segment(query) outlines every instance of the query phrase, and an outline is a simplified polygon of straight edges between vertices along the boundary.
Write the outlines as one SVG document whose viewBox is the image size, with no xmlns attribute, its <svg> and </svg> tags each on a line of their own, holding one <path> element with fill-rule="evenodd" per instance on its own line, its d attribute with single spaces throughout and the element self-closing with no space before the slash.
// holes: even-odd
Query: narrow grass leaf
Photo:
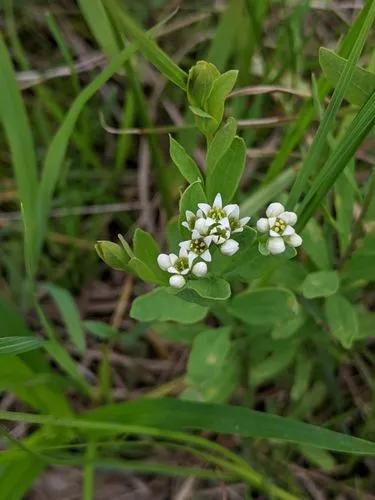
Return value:
<svg viewBox="0 0 375 500">
<path fill-rule="evenodd" d="M 0 356 L 9 355 L 15 355 L 19 354 L 40 348 L 43 344 L 43 340 L 29 336 L 25 337 L 19 337 L 14 336 L 10 337 L 0 337 Z"/>
<path fill-rule="evenodd" d="M 52 297 L 60 313 L 66 327 L 67 332 L 71 340 L 81 354 L 85 353 L 86 345 L 85 334 L 82 326 L 80 313 L 72 296 L 69 291 L 54 284 L 46 284 L 42 286 Z"/>
</svg>

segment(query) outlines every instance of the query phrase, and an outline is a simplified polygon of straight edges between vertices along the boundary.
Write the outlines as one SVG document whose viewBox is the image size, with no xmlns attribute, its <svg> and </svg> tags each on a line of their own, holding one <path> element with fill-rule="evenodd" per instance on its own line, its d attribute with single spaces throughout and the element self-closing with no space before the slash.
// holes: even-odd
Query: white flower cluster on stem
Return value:
<svg viewBox="0 0 375 500">
<path fill-rule="evenodd" d="M 297 221 L 297 215 L 293 212 L 286 211 L 283 205 L 277 201 L 269 205 L 266 211 L 266 218 L 260 218 L 257 222 L 257 228 L 259 232 L 269 235 L 266 245 L 269 253 L 274 255 L 282 253 L 286 250 L 286 245 L 293 247 L 299 247 L 302 243 L 302 238 L 295 231 L 294 226 Z"/>
<path fill-rule="evenodd" d="M 197 212 L 186 211 L 186 220 L 181 224 L 191 232 L 191 239 L 181 242 L 179 256 L 175 254 L 159 254 L 158 259 L 158 264 L 162 270 L 169 272 L 171 276 L 169 282 L 172 287 L 181 288 L 186 284 L 186 276 L 191 273 L 197 277 L 204 277 L 208 271 L 207 262 L 211 262 L 211 245 L 217 245 L 224 256 L 232 256 L 239 250 L 239 243 L 230 236 L 242 232 L 250 217 L 240 218 L 239 205 L 233 204 L 223 206 L 221 194 L 217 193 L 212 206 L 206 203 L 199 203 Z"/>
</svg>

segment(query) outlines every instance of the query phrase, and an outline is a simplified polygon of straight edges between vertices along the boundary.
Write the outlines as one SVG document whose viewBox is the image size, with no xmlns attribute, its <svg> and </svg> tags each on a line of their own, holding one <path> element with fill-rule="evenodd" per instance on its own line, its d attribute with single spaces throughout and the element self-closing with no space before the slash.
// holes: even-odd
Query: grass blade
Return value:
<svg viewBox="0 0 375 500">
<path fill-rule="evenodd" d="M 375 122 L 375 91 L 370 98 L 357 114 L 341 140 L 338 144 L 321 170 L 304 199 L 299 210 L 300 216 L 297 226 L 300 231 L 303 228 L 319 206 L 323 199 L 355 153 L 362 141 L 371 130 Z"/>
<path fill-rule="evenodd" d="M 19 197 L 21 204 L 25 235 L 25 262 L 29 275 L 33 275 L 35 270 L 34 261 L 36 224 L 35 217 L 35 211 L 37 188 L 37 168 L 33 138 L 27 115 L 17 83 L 13 67 L 3 40 L 0 34 L 0 66 L 1 70 L 0 87 L 0 120 L 3 124 L 10 148 L 12 157 L 12 162 L 15 173 Z"/>
<path fill-rule="evenodd" d="M 0 355 L 15 355 L 19 354 L 40 348 L 43 344 L 43 340 L 29 336 L 23 337 L 19 337 L 14 336 L 10 337 L 0 337 Z"/>
<path fill-rule="evenodd" d="M 327 138 L 334 124 L 334 120 L 348 88 L 358 60 L 375 17 L 375 0 L 372 0 L 370 8 L 365 18 L 359 34 L 353 45 L 349 58 L 341 74 L 336 88 L 328 106 L 303 164 L 298 174 L 290 193 L 287 205 L 290 209 L 294 208 L 302 193 L 306 187 L 310 176 L 314 169 L 318 165 L 327 143 Z"/>
<path fill-rule="evenodd" d="M 152 40 L 148 34 L 143 31 L 122 6 L 115 0 L 106 0 L 106 6 L 112 17 L 118 25 L 122 25 L 124 30 L 123 35 L 132 39 L 145 57 L 168 79 L 185 91 L 187 82 L 187 73 L 174 63 L 170 57 Z"/>
</svg>

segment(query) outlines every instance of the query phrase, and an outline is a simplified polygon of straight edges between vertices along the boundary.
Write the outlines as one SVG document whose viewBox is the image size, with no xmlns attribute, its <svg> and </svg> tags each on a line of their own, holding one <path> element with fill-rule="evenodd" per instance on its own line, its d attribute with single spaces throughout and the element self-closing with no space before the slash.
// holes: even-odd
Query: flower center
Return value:
<svg viewBox="0 0 375 500">
<path fill-rule="evenodd" d="M 282 234 L 284 231 L 286 227 L 286 222 L 279 218 L 277 218 L 273 227 L 272 226 L 272 230 L 278 233 Z"/>
<path fill-rule="evenodd" d="M 240 227 L 239 220 L 235 218 L 231 217 L 229 219 L 230 227 L 232 231 Z"/>
<path fill-rule="evenodd" d="M 178 270 L 177 271 L 181 272 L 187 269 L 188 269 L 189 265 L 188 260 L 186 257 L 180 257 L 176 262 L 174 267 Z"/>
<path fill-rule="evenodd" d="M 198 239 L 191 240 L 189 248 L 190 250 L 191 251 L 199 255 L 203 253 L 207 248 L 207 244 L 205 242 L 202 238 L 198 238 Z"/>
<path fill-rule="evenodd" d="M 208 212 L 207 216 L 215 220 L 216 221 L 218 221 L 225 217 L 226 214 L 225 213 L 223 209 L 212 207 Z"/>
<path fill-rule="evenodd" d="M 213 232 L 213 234 L 220 237 L 221 238 L 226 239 L 228 238 L 230 234 L 229 230 L 224 227 L 216 227 Z"/>
</svg>

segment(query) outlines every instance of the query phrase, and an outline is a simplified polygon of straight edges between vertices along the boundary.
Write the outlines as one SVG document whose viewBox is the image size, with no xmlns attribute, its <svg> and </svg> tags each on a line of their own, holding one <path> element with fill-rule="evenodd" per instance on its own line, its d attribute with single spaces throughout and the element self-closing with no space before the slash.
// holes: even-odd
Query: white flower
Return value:
<svg viewBox="0 0 375 500">
<path fill-rule="evenodd" d="M 192 272 L 193 274 L 198 277 L 202 277 L 206 275 L 207 273 L 207 264 L 204 262 L 199 262 L 193 265 Z"/>
<path fill-rule="evenodd" d="M 240 218 L 240 210 L 238 205 L 233 205 L 234 207 L 232 211 L 230 213 L 228 217 L 229 223 L 230 228 L 232 233 L 238 233 L 243 231 L 245 225 L 249 222 L 250 218 L 251 217 L 246 217 Z"/>
<path fill-rule="evenodd" d="M 180 275 L 174 275 L 170 277 L 169 282 L 170 286 L 176 288 L 181 288 L 185 285 L 186 281 L 184 277 Z"/>
<path fill-rule="evenodd" d="M 181 248 L 178 256 L 175 254 L 160 254 L 157 259 L 158 264 L 161 269 L 173 275 L 170 279 L 169 282 L 172 287 L 181 288 L 184 286 L 185 282 L 184 276 L 190 272 L 194 260 L 194 256 L 190 254 L 185 248 Z"/>
<path fill-rule="evenodd" d="M 182 250 L 188 253 L 189 258 L 195 259 L 199 257 L 207 262 L 211 262 L 211 255 L 209 249 L 209 247 L 212 241 L 212 237 L 208 236 L 202 237 L 198 231 L 194 230 L 192 234 L 192 239 L 184 241 L 179 244 Z"/>
<path fill-rule="evenodd" d="M 260 218 L 257 222 L 257 228 L 260 233 L 268 233 L 269 237 L 267 243 L 267 247 L 270 253 L 274 255 L 282 253 L 285 251 L 285 243 L 290 246 L 295 247 L 302 245 L 302 238 L 296 233 L 293 227 L 297 221 L 297 215 L 293 212 L 286 211 L 283 205 L 277 201 L 269 205 L 266 211 L 266 218 Z"/>
<path fill-rule="evenodd" d="M 233 239 L 229 239 L 223 243 L 220 247 L 220 250 L 223 255 L 227 256 L 231 256 L 235 254 L 238 251 L 239 247 L 239 243 Z"/>
<path fill-rule="evenodd" d="M 229 220 L 228 218 L 236 208 L 239 205 L 231 204 L 227 205 L 223 207 L 222 198 L 220 193 L 218 193 L 215 198 L 212 206 L 206 203 L 198 203 L 199 209 L 197 213 L 197 217 L 200 218 L 204 217 L 208 222 L 211 225 L 218 223 L 222 224 L 229 227 Z"/>
</svg>

